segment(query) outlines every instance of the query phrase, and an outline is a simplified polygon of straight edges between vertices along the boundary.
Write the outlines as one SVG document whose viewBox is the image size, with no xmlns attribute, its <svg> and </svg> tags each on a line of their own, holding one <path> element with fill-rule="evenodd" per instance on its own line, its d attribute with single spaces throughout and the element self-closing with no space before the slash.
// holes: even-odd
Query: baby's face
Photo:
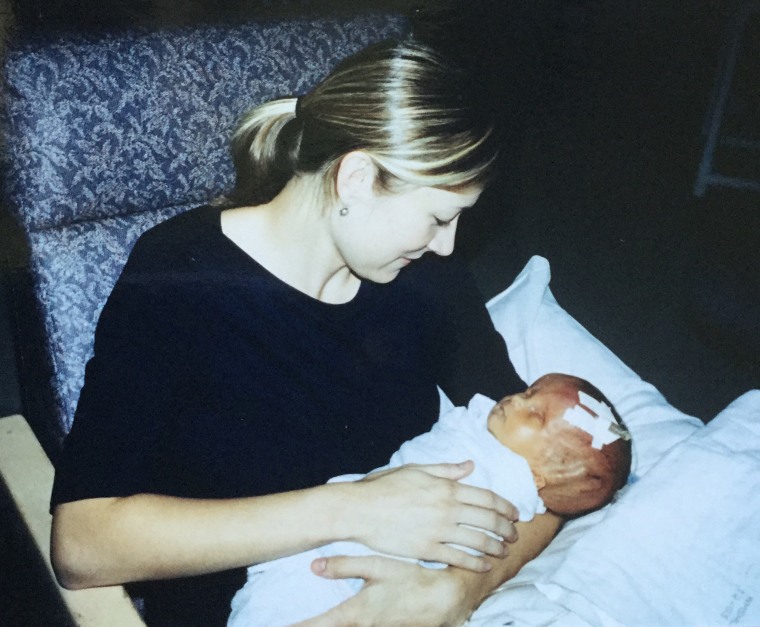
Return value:
<svg viewBox="0 0 760 627">
<path fill-rule="evenodd" d="M 488 430 L 502 443 L 527 460 L 534 474 L 547 479 L 566 480 L 585 472 L 583 466 L 570 451 L 577 451 L 579 447 L 587 448 L 591 440 L 590 435 L 572 425 L 563 418 L 566 410 L 579 405 L 578 391 L 573 379 L 564 375 L 550 374 L 539 379 L 523 393 L 510 396 L 501 400 L 491 412 L 488 419 Z"/>
</svg>

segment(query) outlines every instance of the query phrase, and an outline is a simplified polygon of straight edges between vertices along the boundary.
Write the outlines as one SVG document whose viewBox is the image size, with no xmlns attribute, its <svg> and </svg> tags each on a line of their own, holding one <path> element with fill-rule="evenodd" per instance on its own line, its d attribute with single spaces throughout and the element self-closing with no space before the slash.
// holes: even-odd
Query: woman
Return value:
<svg viewBox="0 0 760 627">
<path fill-rule="evenodd" d="M 437 624 L 462 622 L 485 594 L 546 545 L 559 522 L 542 516 L 525 528 L 506 561 L 507 545 L 464 525 L 483 528 L 514 543 L 516 510 L 493 493 L 457 483 L 472 470 L 471 462 L 402 468 L 352 484 L 323 484 L 330 476 L 378 467 L 401 442 L 428 429 L 438 416 L 437 384 L 459 405 L 479 391 L 497 398 L 522 386 L 510 370 L 503 342 L 493 328 L 470 276 L 455 261 L 420 258 L 427 252 L 450 255 L 459 215 L 478 200 L 497 150 L 492 128 L 466 102 L 466 78 L 430 49 L 412 42 L 385 42 L 343 62 L 308 95 L 271 102 L 251 111 L 232 140 L 237 182 L 227 204 L 194 209 L 153 228 L 139 239 L 102 313 L 74 423 L 57 470 L 53 496 L 53 562 L 60 581 L 70 589 L 139 581 L 149 625 L 224 625 L 233 593 L 245 581 L 242 567 L 337 540 L 357 540 L 378 551 L 447 563 L 455 567 L 439 573 L 381 558 L 336 558 L 314 565 L 323 576 L 366 578 L 364 591 L 314 624 Z M 450 547 L 452 543 L 481 550 L 487 557 L 476 557 Z"/>
</svg>

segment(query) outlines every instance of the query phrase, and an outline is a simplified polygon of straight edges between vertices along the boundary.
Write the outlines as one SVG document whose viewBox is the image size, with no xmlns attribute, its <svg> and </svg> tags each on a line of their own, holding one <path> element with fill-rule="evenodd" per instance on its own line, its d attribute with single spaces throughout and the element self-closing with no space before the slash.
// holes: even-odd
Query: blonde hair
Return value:
<svg viewBox="0 0 760 627">
<path fill-rule="evenodd" d="M 377 187 L 388 192 L 403 184 L 454 189 L 484 186 L 497 153 L 497 140 L 492 122 L 470 100 L 474 92 L 466 73 L 429 46 L 408 39 L 380 42 L 343 61 L 309 93 L 299 98 L 283 98 L 260 105 L 247 113 L 232 139 L 232 153 L 236 171 L 236 186 L 229 200 L 237 204 L 262 204 L 274 198 L 292 177 L 313 175 L 326 201 L 335 201 L 335 176 L 342 157 L 351 151 L 361 150 L 370 156 L 378 170 Z"/>
</svg>

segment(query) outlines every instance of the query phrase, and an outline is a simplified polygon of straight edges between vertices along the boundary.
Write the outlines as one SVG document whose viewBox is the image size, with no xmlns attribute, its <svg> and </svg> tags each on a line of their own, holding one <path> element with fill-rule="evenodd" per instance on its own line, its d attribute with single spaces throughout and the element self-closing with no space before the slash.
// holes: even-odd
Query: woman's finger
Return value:
<svg viewBox="0 0 760 627">
<path fill-rule="evenodd" d="M 499 537 L 507 542 L 513 542 L 517 540 L 518 534 L 515 526 L 512 522 L 490 510 L 472 506 L 465 506 L 456 512 L 456 520 L 459 525 L 465 525 L 480 531 L 481 535 L 485 535 L 484 532 L 489 532 Z M 452 539 L 451 541 L 458 542 Z"/>
<path fill-rule="evenodd" d="M 379 556 L 336 556 L 316 559 L 311 563 L 311 569 L 316 575 L 330 579 L 357 578 L 363 579 L 368 582 L 375 579 L 392 576 L 397 572 L 404 569 L 408 565 L 401 561 Z"/>
<path fill-rule="evenodd" d="M 474 462 L 471 460 L 468 460 L 458 463 L 422 464 L 408 464 L 404 467 L 417 469 L 435 477 L 457 481 L 471 474 L 474 469 Z"/>
<path fill-rule="evenodd" d="M 462 547 L 445 544 L 439 544 L 433 553 L 431 561 L 445 564 L 467 570 L 480 573 L 488 572 L 491 568 L 491 563 L 487 557 L 466 552 Z"/>
<path fill-rule="evenodd" d="M 469 550 L 499 558 L 506 557 L 508 551 L 506 543 L 500 538 L 485 532 L 481 529 L 472 528 L 461 524 L 452 536 L 451 542 L 446 543 L 462 550 Z"/>
<path fill-rule="evenodd" d="M 492 491 L 459 483 L 456 488 L 455 493 L 455 497 L 459 502 L 487 510 L 492 510 L 511 521 L 517 521 L 519 517 L 519 513 L 516 507 L 509 501 L 497 495 Z"/>
</svg>

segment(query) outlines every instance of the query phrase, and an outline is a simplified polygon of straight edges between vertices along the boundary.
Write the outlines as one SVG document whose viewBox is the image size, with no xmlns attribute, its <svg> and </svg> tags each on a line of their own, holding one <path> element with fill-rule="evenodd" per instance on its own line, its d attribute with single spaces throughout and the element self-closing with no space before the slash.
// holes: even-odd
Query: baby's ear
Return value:
<svg viewBox="0 0 760 627">
<path fill-rule="evenodd" d="M 575 495 L 579 496 L 596 492 L 603 487 L 603 479 L 597 474 L 588 473 L 583 475 L 568 479 L 564 484 L 555 484 L 557 489 L 568 495 Z"/>
<path fill-rule="evenodd" d="M 603 480 L 598 476 L 589 475 L 561 485 L 549 485 L 538 491 L 547 508 L 557 514 L 564 516 L 574 516 L 578 514 L 596 509 L 601 505 L 604 499 L 603 486 Z"/>
<path fill-rule="evenodd" d="M 546 485 L 546 478 L 541 474 L 533 472 L 534 481 L 538 490 L 543 489 Z"/>
</svg>

